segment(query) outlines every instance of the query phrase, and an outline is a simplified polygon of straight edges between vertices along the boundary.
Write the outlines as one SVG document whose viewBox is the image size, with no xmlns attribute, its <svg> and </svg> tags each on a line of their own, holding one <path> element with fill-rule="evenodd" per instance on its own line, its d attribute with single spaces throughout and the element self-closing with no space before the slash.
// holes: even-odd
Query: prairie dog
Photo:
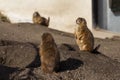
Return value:
<svg viewBox="0 0 120 80">
<path fill-rule="evenodd" d="M 33 18 L 32 19 L 34 24 L 38 24 L 46 26 L 49 26 L 50 18 L 49 16 L 47 20 L 45 17 L 41 17 L 41 16 L 37 11 L 33 13 Z"/>
<path fill-rule="evenodd" d="M 88 51 L 92 52 L 94 47 L 94 37 L 91 31 L 88 29 L 86 20 L 83 18 L 80 17 L 76 19 L 76 23 L 78 26 L 76 28 L 74 33 L 76 38 L 76 41 L 81 51 Z"/>
<path fill-rule="evenodd" d="M 38 52 L 40 52 L 41 60 L 41 70 L 42 68 L 43 72 L 48 73 L 50 73 L 58 71 L 59 67 L 60 60 L 60 56 L 59 52 L 57 48 L 57 46 L 54 40 L 54 39 L 50 33 L 43 33 L 42 38 L 41 36 L 42 39 L 40 47 L 40 51 Z"/>
</svg>

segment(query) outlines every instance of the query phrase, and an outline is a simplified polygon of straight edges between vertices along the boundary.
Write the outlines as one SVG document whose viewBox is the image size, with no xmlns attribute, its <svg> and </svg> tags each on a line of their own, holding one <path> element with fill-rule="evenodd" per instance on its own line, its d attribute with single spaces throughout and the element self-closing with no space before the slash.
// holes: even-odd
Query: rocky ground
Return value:
<svg viewBox="0 0 120 80">
<path fill-rule="evenodd" d="M 73 34 L 63 32 L 44 27 L 45 26 L 36 25 L 28 23 L 11 24 L 9 23 L 0 23 L 0 80 L 120 80 L 120 38 L 118 37 L 114 37 L 111 39 L 108 38 L 104 39 L 95 38 L 95 45 L 96 47 L 99 43 L 101 45 L 98 51 L 99 52 L 93 53 L 79 51 L 78 47 L 76 44 Z M 43 32 L 48 32 L 52 34 L 58 46 L 58 48 L 60 52 L 61 59 L 59 72 L 56 74 L 46 74 L 41 71 L 40 64 L 40 57 L 38 52 L 39 50 L 39 45 L 41 40 L 41 36 Z"/>
</svg>

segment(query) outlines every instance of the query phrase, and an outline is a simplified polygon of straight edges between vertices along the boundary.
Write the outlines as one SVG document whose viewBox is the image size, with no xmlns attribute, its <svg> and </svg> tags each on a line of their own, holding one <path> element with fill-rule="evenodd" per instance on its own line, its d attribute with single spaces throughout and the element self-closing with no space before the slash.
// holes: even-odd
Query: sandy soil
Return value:
<svg viewBox="0 0 120 80">
<path fill-rule="evenodd" d="M 119 80 L 120 78 L 120 39 L 119 37 L 115 37 L 111 39 L 101 39 L 95 38 L 95 45 L 96 47 L 99 43 L 101 45 L 98 51 L 99 52 L 94 53 L 84 52 L 79 51 L 78 47 L 76 44 L 73 34 L 63 32 L 44 27 L 45 26 L 36 25 L 28 23 L 11 24 L 7 23 L 1 23 L 0 26 L 0 75 L 0 80 Z M 41 39 L 41 35 L 45 32 L 48 32 L 52 34 L 58 46 L 58 48 L 60 52 L 61 58 L 60 69 L 56 76 L 56 74 L 45 74 L 41 71 L 40 64 L 40 60 L 38 52 L 38 47 L 40 43 Z"/>
</svg>

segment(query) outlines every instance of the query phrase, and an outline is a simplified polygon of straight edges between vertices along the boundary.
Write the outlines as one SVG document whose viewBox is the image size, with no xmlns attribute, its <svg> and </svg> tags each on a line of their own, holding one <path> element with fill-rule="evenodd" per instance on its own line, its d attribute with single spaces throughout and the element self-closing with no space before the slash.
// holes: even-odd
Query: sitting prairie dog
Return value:
<svg viewBox="0 0 120 80">
<path fill-rule="evenodd" d="M 94 37 L 91 31 L 88 29 L 86 20 L 83 18 L 80 17 L 76 19 L 76 24 L 78 25 L 75 30 L 75 34 L 74 32 L 76 39 L 76 41 L 78 45 L 80 50 L 83 51 L 88 51 L 92 52 L 94 47 Z"/>
<path fill-rule="evenodd" d="M 42 39 L 40 47 L 40 51 L 38 52 L 40 52 L 41 60 L 41 69 L 44 71 L 42 72 L 49 73 L 50 73 L 58 71 L 59 67 L 60 60 L 60 56 L 59 52 L 57 48 L 57 46 L 51 34 L 49 33 L 43 33 L 42 38 L 41 36 Z"/>
<path fill-rule="evenodd" d="M 48 19 L 47 19 L 43 17 L 41 17 L 41 16 L 37 11 L 33 13 L 33 18 L 32 19 L 34 24 L 38 24 L 46 26 L 49 26 L 50 18 L 49 16 Z"/>
</svg>

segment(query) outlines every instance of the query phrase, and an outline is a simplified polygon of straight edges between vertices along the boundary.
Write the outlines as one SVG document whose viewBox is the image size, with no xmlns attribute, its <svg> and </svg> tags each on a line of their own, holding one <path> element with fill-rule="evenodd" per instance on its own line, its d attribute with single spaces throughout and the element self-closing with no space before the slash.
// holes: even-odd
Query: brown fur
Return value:
<svg viewBox="0 0 120 80">
<path fill-rule="evenodd" d="M 93 51 L 94 45 L 94 37 L 91 31 L 88 29 L 86 20 L 83 18 L 79 18 L 81 17 L 77 18 L 76 23 L 78 26 L 75 31 L 75 33 L 76 41 L 81 51 L 91 51 L 89 52 Z"/>
<path fill-rule="evenodd" d="M 50 18 L 49 16 L 47 20 L 45 17 L 41 17 L 39 13 L 38 12 L 34 12 L 33 15 L 33 19 L 32 19 L 34 24 L 38 24 L 46 26 L 49 26 Z"/>
<path fill-rule="evenodd" d="M 46 73 L 50 73 L 55 72 L 59 69 L 60 57 L 59 50 L 58 52 L 57 46 L 51 34 L 49 33 L 44 33 L 42 36 L 42 41 L 40 46 L 40 50 L 41 62 L 41 69 Z"/>
</svg>

